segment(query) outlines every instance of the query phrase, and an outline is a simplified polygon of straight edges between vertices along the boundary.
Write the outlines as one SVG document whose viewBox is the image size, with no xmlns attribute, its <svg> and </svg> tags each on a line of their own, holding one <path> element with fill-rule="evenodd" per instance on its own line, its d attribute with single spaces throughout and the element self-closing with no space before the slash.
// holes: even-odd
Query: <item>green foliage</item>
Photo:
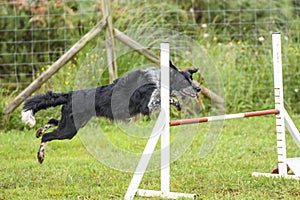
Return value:
<svg viewBox="0 0 300 200">
<path fill-rule="evenodd" d="M 7 129 L 8 130 L 12 129 L 21 130 L 24 128 L 24 124 L 21 121 L 21 107 L 17 108 L 14 114 L 8 116 L 8 122 L 5 127 L 3 127 L 2 126 L 3 119 L 4 117 L 3 113 L 4 109 L 8 102 L 12 102 L 11 101 L 17 94 L 17 92 L 15 91 L 13 92 L 8 90 L 1 87 L 0 88 L 0 124 L 1 122 L 0 130 L 3 128 Z"/>
<path fill-rule="evenodd" d="M 95 5 L 91 7 L 91 2 L 86 1 L 78 3 L 75 1 L 67 1 L 66 3 L 58 1 L 41 1 L 30 3 L 23 1 L 18 3 L 1 3 L 0 14 L 0 30 L 6 30 L 0 33 L 0 51 L 5 54 L 0 54 L 0 62 L 3 66 L 0 67 L 1 74 L 14 74 L 14 76 L 3 76 L 1 81 L 7 83 L 31 82 L 36 77 L 36 73 L 41 71 L 41 68 L 51 63 L 60 57 L 64 51 L 68 48 L 85 33 L 89 30 L 83 27 L 91 27 L 97 22 L 97 13 L 92 13 L 82 18 L 79 12 L 87 12 L 87 8 L 96 10 Z M 13 89 L 17 87 L 13 84 L 7 86 Z M 18 66 L 13 67 L 9 64 L 14 64 Z M 16 85 L 19 87 L 24 85 Z"/>
<path fill-rule="evenodd" d="M 191 38 L 196 42 L 203 46 L 209 56 L 210 63 L 218 68 L 225 93 L 226 108 L 228 113 L 273 108 L 273 79 L 271 45 L 271 31 L 282 31 L 283 38 L 284 86 L 286 107 L 295 112 L 300 113 L 299 72 L 299 32 L 300 28 L 299 17 L 299 2 L 292 0 L 266 0 L 251 2 L 245 0 L 237 1 L 220 1 L 214 0 L 206 1 L 177 1 L 173 0 L 148 2 L 135 0 L 113 3 L 114 26 L 123 31 L 136 29 L 138 35 L 143 27 L 155 27 L 175 30 Z M 12 4 L 4 4 L 0 9 L 1 21 L 0 30 L 21 30 L 16 32 L 10 31 L 5 31 L 0 36 L 0 51 L 6 53 L 16 53 L 17 58 L 6 56 L 0 56 L 0 64 L 19 62 L 24 63 L 15 73 L 15 68 L 0 65 L 1 74 L 12 74 L 19 73 L 19 82 L 30 82 L 44 71 L 69 47 L 93 26 L 100 18 L 99 6 L 91 1 L 48 1 L 48 3 L 39 3 L 35 10 L 29 6 L 19 7 Z M 104 42 L 104 36 L 102 32 L 98 37 L 80 52 L 41 88 L 36 94 L 52 90 L 58 92 L 63 92 L 82 88 L 86 88 L 108 83 L 107 57 Z M 117 49 L 117 60 L 119 76 L 150 63 L 146 58 L 135 52 L 119 55 Z M 49 117 L 59 116 L 59 109 L 51 109 L 39 113 L 37 122 L 43 124 Z M 20 108 L 11 115 L 8 128 L 23 128 L 19 123 Z M 182 68 L 190 67 L 190 62 L 183 59 L 184 55 L 180 56 L 173 54 L 172 59 L 174 63 Z M 13 93 L 1 92 L 1 110 L 19 91 L 13 90 Z M 211 113 L 213 106 L 209 99 L 203 98 L 203 113 Z M 22 90 L 21 88 L 9 83 L 15 82 L 16 77 L 0 77 L 0 81 L 12 86 L 11 88 Z M 186 112 L 202 116 L 195 103 L 187 102 L 191 109 Z M 208 87 L 206 77 L 202 79 L 195 78 L 204 85 Z M 174 109 L 171 112 L 174 117 L 184 117 Z M 25 43 L 8 45 L 16 39 Z M 50 52 L 46 54 L 29 54 L 33 52 Z M 150 48 L 156 42 L 148 39 Z M 86 17 L 81 17 L 80 13 L 91 13 Z M 153 54 L 159 55 L 158 51 L 152 49 Z M 42 42 L 29 43 L 33 40 Z M 196 12 L 191 12 L 192 6 Z M 12 14 L 20 17 L 14 18 Z"/>
</svg>

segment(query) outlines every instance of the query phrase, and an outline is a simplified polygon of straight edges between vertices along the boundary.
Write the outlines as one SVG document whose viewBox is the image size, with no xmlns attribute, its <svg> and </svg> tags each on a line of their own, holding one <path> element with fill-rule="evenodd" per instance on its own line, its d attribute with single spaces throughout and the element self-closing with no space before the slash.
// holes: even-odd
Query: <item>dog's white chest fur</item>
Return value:
<svg viewBox="0 0 300 200">
<path fill-rule="evenodd" d="M 148 104 L 149 112 L 152 113 L 154 111 L 159 109 L 160 107 L 160 89 L 155 89 L 152 94 Z"/>
</svg>

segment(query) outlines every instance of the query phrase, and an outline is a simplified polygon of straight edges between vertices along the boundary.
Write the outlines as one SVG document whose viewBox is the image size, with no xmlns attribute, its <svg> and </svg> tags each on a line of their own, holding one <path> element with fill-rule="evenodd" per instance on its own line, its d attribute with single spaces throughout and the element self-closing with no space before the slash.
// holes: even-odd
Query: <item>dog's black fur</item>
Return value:
<svg viewBox="0 0 300 200">
<path fill-rule="evenodd" d="M 155 68 L 148 68 L 143 70 L 137 70 L 117 79 L 111 84 L 97 87 L 97 88 L 74 91 L 66 93 L 57 93 L 49 92 L 39 95 L 27 100 L 24 105 L 22 113 L 22 120 L 26 123 L 33 126 L 35 123 L 34 115 L 40 110 L 61 105 L 63 105 L 61 110 L 62 114 L 60 120 L 54 119 L 50 119 L 45 126 L 37 130 L 36 135 L 38 137 L 42 136 L 42 142 L 38 154 L 38 159 L 41 164 L 44 159 L 44 152 L 45 144 L 52 140 L 72 139 L 80 128 L 84 126 L 93 116 L 101 116 L 113 120 L 127 120 L 138 114 L 142 114 L 148 116 L 160 107 L 160 70 Z M 195 98 L 197 93 L 200 92 L 200 87 L 193 82 L 192 75 L 198 69 L 180 71 L 170 62 L 170 93 L 171 98 L 170 103 L 176 106 L 179 111 L 181 108 L 180 102 L 172 97 L 180 95 Z M 58 128 L 48 133 L 44 132 L 52 126 L 58 126 Z"/>
</svg>

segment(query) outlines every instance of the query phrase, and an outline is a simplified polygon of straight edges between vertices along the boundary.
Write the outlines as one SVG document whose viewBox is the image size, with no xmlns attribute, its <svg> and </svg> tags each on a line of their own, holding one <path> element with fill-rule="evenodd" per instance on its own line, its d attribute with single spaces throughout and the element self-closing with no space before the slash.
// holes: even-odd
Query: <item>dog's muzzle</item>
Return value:
<svg viewBox="0 0 300 200">
<path fill-rule="evenodd" d="M 201 90 L 201 88 L 197 86 L 193 86 L 193 87 L 184 88 L 180 90 L 180 92 L 182 96 L 186 96 L 192 98 L 196 98 L 197 96 L 197 92 L 198 94 Z"/>
</svg>

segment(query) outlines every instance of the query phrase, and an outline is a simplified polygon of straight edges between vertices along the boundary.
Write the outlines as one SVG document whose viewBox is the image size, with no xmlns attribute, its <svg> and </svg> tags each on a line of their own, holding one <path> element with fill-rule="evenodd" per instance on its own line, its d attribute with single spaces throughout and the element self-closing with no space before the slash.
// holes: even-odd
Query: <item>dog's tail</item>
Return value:
<svg viewBox="0 0 300 200">
<path fill-rule="evenodd" d="M 22 121 L 26 124 L 27 124 L 31 127 L 33 127 L 36 123 L 34 115 L 36 113 L 40 110 L 50 108 L 48 107 L 53 107 L 67 103 L 70 95 L 70 93 L 54 93 L 50 91 L 44 94 L 38 95 L 25 101 L 24 106 L 22 112 Z"/>
</svg>

